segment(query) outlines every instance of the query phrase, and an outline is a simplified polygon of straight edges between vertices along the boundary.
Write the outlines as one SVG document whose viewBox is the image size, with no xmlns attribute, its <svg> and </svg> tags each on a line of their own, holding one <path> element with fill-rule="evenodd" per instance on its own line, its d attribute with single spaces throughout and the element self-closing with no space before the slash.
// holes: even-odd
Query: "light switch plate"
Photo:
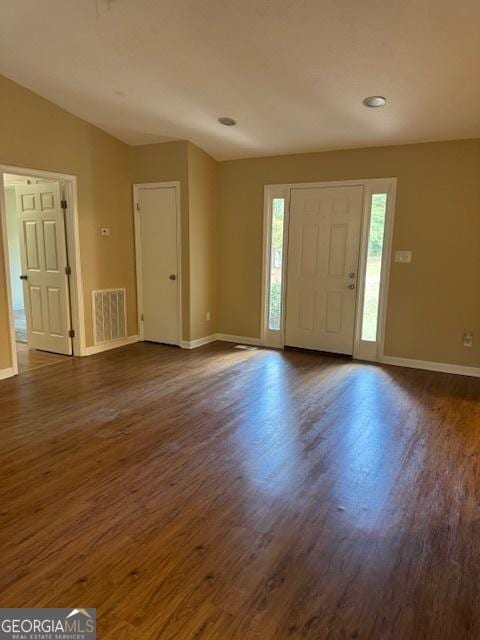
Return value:
<svg viewBox="0 0 480 640">
<path fill-rule="evenodd" d="M 395 262 L 402 263 L 410 263 L 412 258 L 412 252 L 410 251 L 395 251 Z"/>
<path fill-rule="evenodd" d="M 102 227 L 100 231 L 101 231 L 101 236 L 104 237 L 110 237 L 111 235 L 111 228 L 107 227 Z"/>
</svg>

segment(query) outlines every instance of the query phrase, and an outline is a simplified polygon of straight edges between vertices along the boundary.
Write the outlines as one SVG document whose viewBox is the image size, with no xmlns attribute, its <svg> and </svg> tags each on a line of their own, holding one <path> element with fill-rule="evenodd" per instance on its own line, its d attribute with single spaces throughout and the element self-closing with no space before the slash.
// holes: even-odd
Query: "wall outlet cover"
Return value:
<svg viewBox="0 0 480 640">
<path fill-rule="evenodd" d="M 466 332 L 463 337 L 463 341 L 464 347 L 472 347 L 473 345 L 473 334 L 470 332 Z"/>
<path fill-rule="evenodd" d="M 412 252 L 410 251 L 395 251 L 395 256 L 394 258 L 396 263 L 410 263 L 412 258 Z"/>
</svg>

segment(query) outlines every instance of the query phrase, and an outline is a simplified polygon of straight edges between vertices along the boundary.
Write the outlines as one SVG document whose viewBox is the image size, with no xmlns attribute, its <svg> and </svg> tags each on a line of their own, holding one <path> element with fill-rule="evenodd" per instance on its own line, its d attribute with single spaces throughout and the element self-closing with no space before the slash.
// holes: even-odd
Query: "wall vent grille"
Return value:
<svg viewBox="0 0 480 640">
<path fill-rule="evenodd" d="M 105 289 L 92 291 L 93 302 L 94 342 L 96 345 L 120 339 L 126 337 L 126 289 Z"/>
</svg>

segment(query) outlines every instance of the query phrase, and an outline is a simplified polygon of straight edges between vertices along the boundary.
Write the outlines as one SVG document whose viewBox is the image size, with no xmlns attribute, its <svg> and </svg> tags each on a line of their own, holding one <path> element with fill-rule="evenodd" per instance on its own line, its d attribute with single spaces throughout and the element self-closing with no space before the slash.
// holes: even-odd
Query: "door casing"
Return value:
<svg viewBox="0 0 480 640">
<path fill-rule="evenodd" d="M 144 336 L 142 314 L 143 305 L 142 262 L 140 237 L 139 194 L 140 189 L 170 188 L 174 188 L 176 196 L 176 205 L 177 223 L 176 227 L 177 269 L 178 294 L 177 303 L 177 334 L 178 338 L 176 344 L 182 347 L 182 332 L 183 328 L 182 315 L 182 284 L 183 280 L 182 275 L 182 241 L 180 184 L 179 180 L 170 182 L 138 183 L 133 185 L 133 200 L 135 227 L 135 245 L 136 267 L 137 297 L 137 307 L 139 334 L 139 340 L 143 342 Z"/>
<path fill-rule="evenodd" d="M 261 344 L 268 347 L 284 348 L 285 344 L 286 293 L 288 262 L 288 244 L 290 213 L 290 195 L 292 189 L 352 186 L 363 186 L 362 218 L 360 240 L 359 266 L 356 293 L 356 309 L 353 358 L 374 361 L 382 361 L 384 353 L 385 327 L 387 308 L 389 275 L 390 271 L 397 178 L 385 178 L 305 183 L 271 184 L 264 187 L 263 259 L 262 270 L 261 340 Z M 363 299 L 364 294 L 368 241 L 368 223 L 370 219 L 370 206 L 372 193 L 387 193 L 387 203 L 382 264 L 378 322 L 378 331 L 377 342 L 361 341 L 362 305 L 358 303 Z M 285 198 L 284 219 L 284 230 L 281 305 L 280 331 L 268 330 L 268 317 L 270 264 L 271 220 L 272 215 L 271 206 L 272 198 Z"/>
<path fill-rule="evenodd" d="M 18 369 L 12 299 L 12 295 L 9 275 L 10 271 L 6 223 L 6 209 L 4 183 L 4 173 L 12 174 L 35 179 L 44 179 L 58 181 L 63 183 L 67 202 L 66 217 L 66 239 L 69 262 L 71 269 L 70 282 L 71 322 L 75 335 L 72 341 L 72 347 L 73 355 L 78 356 L 86 355 L 85 336 L 85 325 L 81 268 L 78 211 L 77 178 L 72 175 L 29 168 L 5 165 L 0 165 L 0 219 L 2 234 L 2 244 L 7 290 L 7 301 L 9 317 L 11 356 L 13 374 L 18 375 Z"/>
</svg>

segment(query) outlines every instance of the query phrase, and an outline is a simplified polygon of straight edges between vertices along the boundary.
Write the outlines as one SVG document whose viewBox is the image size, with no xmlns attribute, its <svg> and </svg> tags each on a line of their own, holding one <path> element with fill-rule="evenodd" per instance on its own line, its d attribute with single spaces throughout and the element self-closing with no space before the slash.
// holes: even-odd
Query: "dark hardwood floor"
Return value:
<svg viewBox="0 0 480 640">
<path fill-rule="evenodd" d="M 1 448 L 0 453 L 0 606 L 97 607 L 99 640 L 161 640 L 412 639 L 445 640 L 480 638 L 480 379 L 364 364 L 302 352 L 240 351 L 225 343 L 216 343 L 193 351 L 142 343 L 84 359 L 69 359 L 0 383 Z"/>
<path fill-rule="evenodd" d="M 42 351 L 30 348 L 27 344 L 17 342 L 16 347 L 18 368 L 19 372 L 22 372 L 56 364 L 69 357 L 64 355 Z"/>
</svg>

